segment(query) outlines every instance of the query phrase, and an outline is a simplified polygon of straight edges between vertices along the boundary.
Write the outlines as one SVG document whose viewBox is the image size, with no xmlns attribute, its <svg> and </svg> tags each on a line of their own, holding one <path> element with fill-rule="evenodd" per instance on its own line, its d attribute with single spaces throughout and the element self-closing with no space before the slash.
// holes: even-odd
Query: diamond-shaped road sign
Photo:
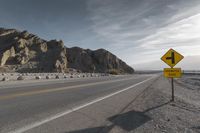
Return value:
<svg viewBox="0 0 200 133">
<path fill-rule="evenodd" d="M 171 49 L 167 51 L 166 54 L 162 56 L 161 60 L 163 61 L 167 64 L 172 68 L 180 61 L 185 57 L 183 56 L 179 53 L 172 49 Z"/>
</svg>

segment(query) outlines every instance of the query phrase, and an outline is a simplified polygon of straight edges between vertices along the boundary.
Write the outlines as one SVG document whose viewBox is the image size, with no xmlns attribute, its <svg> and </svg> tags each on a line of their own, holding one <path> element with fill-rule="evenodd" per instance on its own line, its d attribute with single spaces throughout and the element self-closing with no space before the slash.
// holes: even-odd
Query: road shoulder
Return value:
<svg viewBox="0 0 200 133">
<path fill-rule="evenodd" d="M 109 132 L 113 133 L 122 132 L 147 133 L 145 132 L 152 133 L 200 133 L 200 107 L 195 104 L 191 104 L 193 103 L 187 100 L 190 98 L 182 98 L 187 96 L 187 94 L 183 92 L 185 89 L 177 84 L 175 85 L 176 89 L 176 97 L 175 102 L 170 102 L 171 96 L 170 84 L 168 80 L 161 77 L 151 86 L 135 101 L 122 113 L 118 115 L 114 120 L 115 126 Z M 182 95 L 178 92 L 182 91 Z"/>
</svg>

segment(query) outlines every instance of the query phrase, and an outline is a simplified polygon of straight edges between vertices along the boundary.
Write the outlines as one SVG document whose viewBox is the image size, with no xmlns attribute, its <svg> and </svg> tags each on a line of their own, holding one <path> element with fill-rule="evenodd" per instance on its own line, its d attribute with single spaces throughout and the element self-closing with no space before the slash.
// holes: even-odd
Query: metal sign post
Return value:
<svg viewBox="0 0 200 133">
<path fill-rule="evenodd" d="M 174 50 L 172 49 L 171 49 L 167 51 L 165 55 L 162 55 L 164 56 L 160 59 L 163 61 L 172 68 L 165 68 L 164 71 L 164 76 L 168 78 L 171 78 L 171 85 L 172 93 L 172 97 L 171 101 L 174 101 L 174 78 L 180 78 L 181 76 L 181 68 L 173 68 L 176 64 L 184 58 L 183 56 Z"/>
<path fill-rule="evenodd" d="M 171 101 L 174 101 L 174 78 L 171 78 L 171 82 L 172 92 L 172 97 Z"/>
</svg>

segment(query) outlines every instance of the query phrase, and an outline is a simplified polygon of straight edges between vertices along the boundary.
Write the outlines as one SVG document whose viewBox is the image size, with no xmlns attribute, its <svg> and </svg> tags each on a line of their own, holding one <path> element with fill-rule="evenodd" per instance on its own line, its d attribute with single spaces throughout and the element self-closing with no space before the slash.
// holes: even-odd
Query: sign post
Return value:
<svg viewBox="0 0 200 133">
<path fill-rule="evenodd" d="M 183 56 L 174 50 L 172 49 L 168 50 L 161 58 L 161 60 L 165 62 L 165 63 L 171 67 L 172 68 L 164 68 L 164 76 L 168 78 L 171 78 L 171 83 L 172 95 L 172 99 L 170 100 L 174 101 L 174 78 L 180 78 L 182 74 L 181 72 L 181 68 L 174 68 L 174 66 L 184 58 Z"/>
<path fill-rule="evenodd" d="M 174 101 L 174 78 L 171 78 L 171 82 L 172 92 L 172 101 Z"/>
</svg>

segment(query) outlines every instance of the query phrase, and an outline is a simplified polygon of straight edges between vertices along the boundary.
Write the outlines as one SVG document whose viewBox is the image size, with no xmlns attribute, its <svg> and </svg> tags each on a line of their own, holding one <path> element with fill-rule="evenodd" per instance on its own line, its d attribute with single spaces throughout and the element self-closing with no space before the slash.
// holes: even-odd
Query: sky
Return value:
<svg viewBox="0 0 200 133">
<path fill-rule="evenodd" d="M 196 56 L 200 55 L 200 0 L 0 0 L 0 27 L 9 28 L 14 28 L 22 31 L 26 30 L 37 35 L 42 38 L 48 40 L 54 39 L 63 40 L 66 46 L 69 47 L 78 46 L 84 48 L 97 49 L 102 48 L 106 49 L 116 55 L 130 65 L 135 65 L 151 62 L 160 61 L 160 57 L 170 48 L 173 48 L 186 57 Z"/>
</svg>

